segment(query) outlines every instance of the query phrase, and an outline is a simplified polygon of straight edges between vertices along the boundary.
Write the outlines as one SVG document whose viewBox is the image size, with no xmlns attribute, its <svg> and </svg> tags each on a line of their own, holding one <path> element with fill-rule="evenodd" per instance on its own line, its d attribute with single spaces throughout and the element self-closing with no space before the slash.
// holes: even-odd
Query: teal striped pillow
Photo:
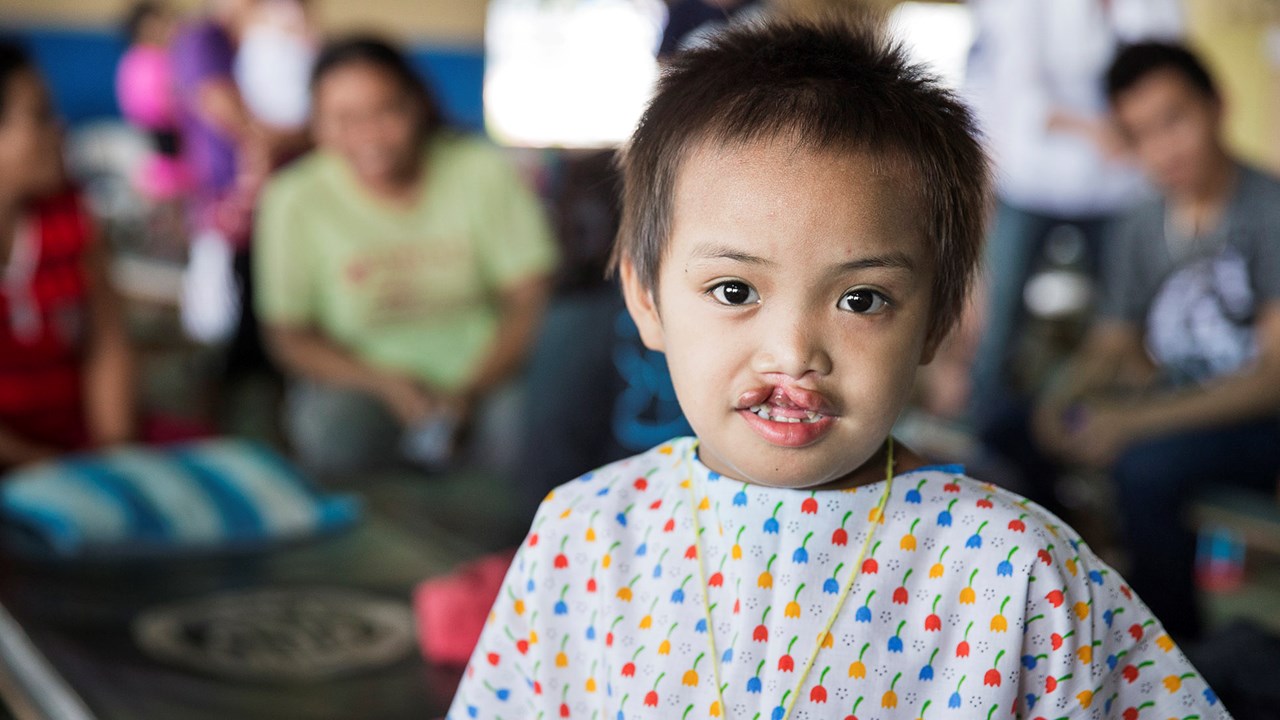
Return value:
<svg viewBox="0 0 1280 720">
<path fill-rule="evenodd" d="M 342 529 L 358 521 L 362 505 L 354 496 L 323 494 L 282 457 L 262 444 L 243 440 L 221 439 L 160 448 L 126 447 L 95 454 L 77 455 L 20 469 L 0 478 L 0 520 L 7 543 L 24 552 L 65 557 L 92 555 L 154 555 L 188 551 L 250 548 Z"/>
</svg>

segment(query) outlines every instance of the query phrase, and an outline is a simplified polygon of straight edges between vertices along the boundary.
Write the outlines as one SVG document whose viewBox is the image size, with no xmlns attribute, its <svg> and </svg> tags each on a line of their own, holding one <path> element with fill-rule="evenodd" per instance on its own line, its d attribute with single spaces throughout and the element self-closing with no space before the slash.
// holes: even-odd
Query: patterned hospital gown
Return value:
<svg viewBox="0 0 1280 720">
<path fill-rule="evenodd" d="M 853 490 L 808 492 L 755 486 L 721 477 L 697 461 L 694 439 L 684 437 L 562 485 L 545 500 L 511 568 L 450 711 L 449 718 L 577 718 L 603 720 L 715 718 L 779 720 L 856 559 L 884 488 L 883 481 Z M 1012 493 L 962 476 L 958 466 L 935 466 L 897 475 L 856 582 L 796 700 L 790 718 L 1047 718 L 1228 718 L 1221 703 L 1125 582 L 1053 515 Z M 715 633 L 725 708 L 718 701 L 709 634 Z M 694 541 L 694 509 L 703 531 L 701 545 Z M 709 586 L 712 627 L 707 626 L 704 596 Z M 705 586 L 699 571 L 699 546 L 705 555 Z"/>
</svg>

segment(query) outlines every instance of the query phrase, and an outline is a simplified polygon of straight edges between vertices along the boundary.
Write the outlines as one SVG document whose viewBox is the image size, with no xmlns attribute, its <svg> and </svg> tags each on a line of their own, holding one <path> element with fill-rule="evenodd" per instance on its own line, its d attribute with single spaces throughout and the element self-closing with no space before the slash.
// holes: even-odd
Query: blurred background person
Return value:
<svg viewBox="0 0 1280 720">
<path fill-rule="evenodd" d="M 456 428 L 472 425 L 477 458 L 490 467 L 511 459 L 520 419 L 510 387 L 537 332 L 557 254 L 539 203 L 493 146 L 448 129 L 428 88 L 397 49 L 376 38 L 355 37 L 328 44 L 317 61 L 312 82 L 316 151 L 291 166 L 269 185 L 261 205 L 258 235 L 259 306 L 270 347 L 291 381 L 285 413 L 285 429 L 302 463 L 322 473 L 352 473 L 408 455 L 426 465 L 442 464 L 450 456 Z"/>
<path fill-rule="evenodd" d="M 122 114 L 130 123 L 144 131 L 150 138 L 153 152 L 141 169 L 135 184 L 143 196 L 153 202 L 175 201 L 188 189 L 189 180 L 181 157 L 174 80 L 169 45 L 173 35 L 176 20 L 170 7 L 162 2 L 148 0 L 137 3 L 130 11 L 124 24 L 129 45 L 118 65 L 116 76 L 116 95 Z"/>
<path fill-rule="evenodd" d="M 225 372 L 230 380 L 270 370 L 254 311 L 250 247 L 254 208 L 264 181 L 280 158 L 297 151 L 300 133 L 277 130 L 258 121 L 247 104 L 235 79 L 236 52 L 264 0 L 209 0 L 206 14 L 185 25 L 173 40 L 172 52 L 183 147 L 193 178 L 190 206 L 191 250 L 183 301 L 183 322 L 190 336 L 206 343 L 227 343 Z"/>
<path fill-rule="evenodd" d="M 983 325 L 971 375 L 970 418 L 979 431 L 999 420 L 1010 404 L 1023 401 L 1028 388 L 1015 389 L 1008 369 L 1025 318 L 1023 292 L 1053 230 L 1064 225 L 1076 229 L 1087 274 L 1096 276 L 1107 222 L 1139 200 L 1145 189 L 1138 169 L 1123 157 L 1125 151 L 1109 120 L 1101 80 L 1121 41 L 1150 37 L 1178 37 L 1182 30 L 1182 4 L 1177 0 L 970 0 L 975 36 L 966 71 L 964 92 L 976 111 L 997 168 L 998 204 L 988 239 L 985 260 L 987 276 L 985 310 L 978 314 Z"/>
<path fill-rule="evenodd" d="M 1122 134 L 1161 195 L 1124 219 L 1108 252 L 1104 301 L 1099 318 L 1061 383 L 1044 396 L 1037 409 L 1036 427 L 1041 445 L 1068 462 L 1112 468 L 1127 549 L 1134 562 L 1126 576 L 1173 635 L 1194 639 L 1201 630 L 1193 579 L 1194 535 L 1183 522 L 1186 508 L 1198 492 L 1232 484 L 1274 493 L 1280 473 L 1280 179 L 1240 161 L 1227 150 L 1222 139 L 1223 103 L 1214 82 L 1198 58 L 1179 45 L 1144 43 L 1123 49 L 1109 72 L 1106 85 Z"/>
<path fill-rule="evenodd" d="M 69 186 L 63 172 L 61 134 L 42 79 L 25 52 L 13 43 L 0 42 L 0 470 L 53 456 L 71 450 L 106 446 L 128 441 L 134 434 L 133 363 L 117 300 L 107 280 L 105 254 L 78 191 Z"/>
</svg>

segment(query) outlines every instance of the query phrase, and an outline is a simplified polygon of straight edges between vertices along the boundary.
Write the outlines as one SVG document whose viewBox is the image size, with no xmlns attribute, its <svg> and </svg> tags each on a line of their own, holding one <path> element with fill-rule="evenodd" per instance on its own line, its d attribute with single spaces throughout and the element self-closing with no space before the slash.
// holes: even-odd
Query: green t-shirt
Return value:
<svg viewBox="0 0 1280 720">
<path fill-rule="evenodd" d="M 269 184 L 260 202 L 255 239 L 256 306 L 264 323 L 315 328 L 369 363 L 411 373 L 443 389 L 457 389 L 469 379 L 493 342 L 499 319 L 499 293 L 514 283 L 551 272 L 558 256 L 539 202 L 496 148 L 479 139 L 444 133 L 424 147 L 426 176 L 421 195 L 411 207 L 392 207 L 366 194 L 339 157 L 318 151 L 292 165 Z"/>
</svg>

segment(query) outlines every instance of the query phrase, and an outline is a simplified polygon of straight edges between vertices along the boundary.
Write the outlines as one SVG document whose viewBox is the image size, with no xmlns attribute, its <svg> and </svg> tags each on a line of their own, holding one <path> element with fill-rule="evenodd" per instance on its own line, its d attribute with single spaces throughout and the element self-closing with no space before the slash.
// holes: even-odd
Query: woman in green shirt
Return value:
<svg viewBox="0 0 1280 720">
<path fill-rule="evenodd" d="M 514 377 L 530 347 L 546 303 L 557 254 L 539 203 L 495 147 L 447 129 L 428 89 L 398 50 L 374 38 L 351 38 L 325 47 L 312 74 L 313 126 L 318 149 L 292 165 L 268 185 L 259 208 L 255 270 L 260 290 L 257 301 L 269 346 L 280 365 L 293 377 L 285 426 L 303 463 L 321 472 L 352 473 L 395 458 L 407 434 L 446 436 L 457 421 L 473 417 L 483 426 L 487 399 Z M 484 455 L 508 455 L 510 447 L 488 447 Z"/>
</svg>

